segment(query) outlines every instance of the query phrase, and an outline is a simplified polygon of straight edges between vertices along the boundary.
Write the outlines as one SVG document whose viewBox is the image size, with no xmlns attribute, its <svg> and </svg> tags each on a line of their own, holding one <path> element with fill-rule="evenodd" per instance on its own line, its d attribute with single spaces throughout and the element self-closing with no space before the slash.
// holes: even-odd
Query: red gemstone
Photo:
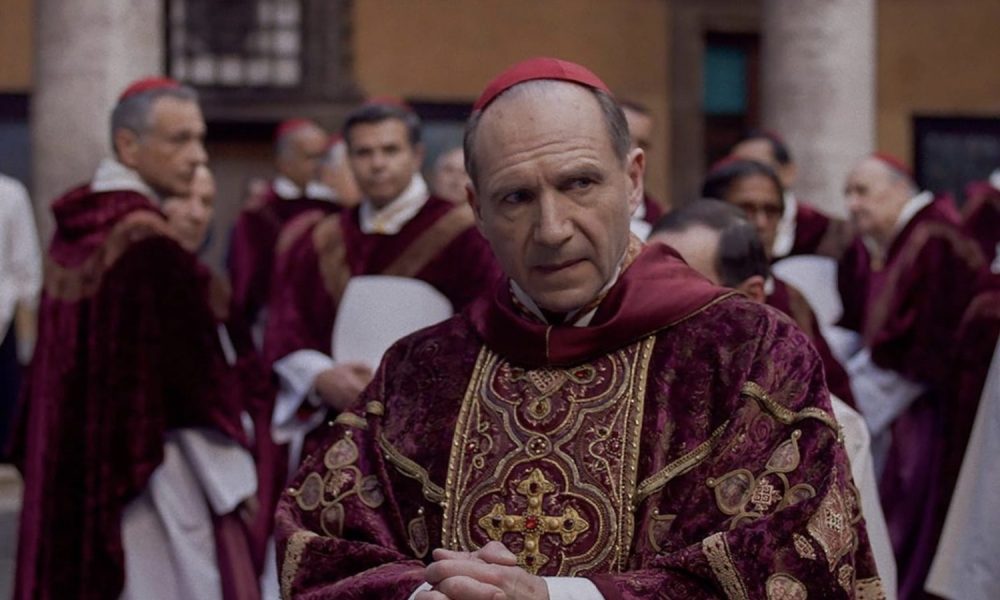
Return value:
<svg viewBox="0 0 1000 600">
<path fill-rule="evenodd" d="M 525 519 L 525 529 L 530 531 L 536 529 L 538 526 L 538 517 L 534 516 L 527 516 Z"/>
<path fill-rule="evenodd" d="M 575 374 L 577 378 L 583 378 L 589 373 L 585 370 L 578 370 Z"/>
</svg>

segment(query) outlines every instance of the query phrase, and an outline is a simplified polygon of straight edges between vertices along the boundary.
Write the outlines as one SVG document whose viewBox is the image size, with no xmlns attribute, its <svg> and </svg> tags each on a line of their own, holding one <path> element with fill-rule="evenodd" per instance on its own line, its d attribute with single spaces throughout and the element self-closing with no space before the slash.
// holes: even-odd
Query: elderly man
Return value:
<svg viewBox="0 0 1000 600">
<path fill-rule="evenodd" d="M 630 211 L 642 200 L 643 151 L 631 148 L 625 119 L 604 83 L 580 65 L 543 57 L 516 65 L 493 80 L 476 103 L 466 133 L 466 155 L 476 219 L 508 277 L 461 315 L 401 340 L 387 355 L 363 398 L 365 410 L 339 416 L 322 451 L 306 462 L 278 509 L 286 596 L 417 598 L 517 598 L 780 597 L 876 595 L 880 587 L 818 358 L 795 326 L 733 293 L 713 286 L 662 245 L 646 248 L 628 234 Z"/>
<path fill-rule="evenodd" d="M 639 147 L 647 154 L 653 142 L 654 121 L 649 109 L 640 103 L 628 100 L 621 100 L 620 104 L 627 122 L 633 148 Z M 648 236 L 652 227 L 664 215 L 664 210 L 661 204 L 647 194 L 643 195 L 643 200 L 632 214 L 631 229 L 632 233 L 644 240 Z"/>
<path fill-rule="evenodd" d="M 121 95 L 110 119 L 115 158 L 103 161 L 91 181 L 53 202 L 56 230 L 48 252 L 46 281 L 39 312 L 39 335 L 23 405 L 26 416 L 20 461 L 25 483 L 20 529 L 15 598 L 116 598 L 123 593 L 127 561 L 123 547 L 123 517 L 126 507 L 146 491 L 163 460 L 168 430 L 202 426 L 240 441 L 239 398 L 230 393 L 229 374 L 216 332 L 216 314 L 211 310 L 210 276 L 176 240 L 158 206 L 163 197 L 189 195 L 195 172 L 207 160 L 202 141 L 206 129 L 194 91 L 167 78 L 137 81 Z M 129 597 L 163 597 L 155 580 L 129 580 Z M 190 597 L 194 586 L 177 594 Z"/>
<path fill-rule="evenodd" d="M 901 598 L 920 596 L 951 491 L 952 476 L 942 470 L 943 457 L 953 454 L 964 441 L 948 434 L 955 419 L 970 421 L 969 416 L 955 414 L 954 337 L 986 266 L 978 246 L 961 231 L 956 213 L 948 201 L 918 190 L 906 166 L 889 155 L 875 154 L 860 161 L 846 178 L 846 201 L 852 220 L 862 237 L 842 258 L 837 276 L 845 310 L 841 323 L 859 334 L 862 348 L 847 363 L 858 404 L 871 429 L 877 451 L 880 440 L 885 450 L 875 459 L 880 475 L 880 489 L 900 573 Z"/>
<path fill-rule="evenodd" d="M 291 119 L 280 123 L 275 132 L 275 162 L 278 173 L 263 196 L 251 199 L 240 214 L 233 229 L 227 263 L 233 290 L 233 308 L 238 319 L 255 332 L 255 339 L 260 340 L 264 326 L 261 311 L 268 299 L 275 246 L 282 226 L 303 212 L 317 210 L 328 214 L 340 210 L 331 189 L 319 182 L 320 170 L 328 148 L 328 137 L 325 131 L 312 121 L 304 119 Z"/>
<path fill-rule="evenodd" d="M 773 132 L 753 130 L 731 149 L 731 155 L 739 159 L 756 161 L 773 168 L 780 178 L 784 192 L 784 205 L 775 239 L 768 250 L 776 260 L 790 255 L 815 254 L 839 258 L 851 241 L 852 233 L 846 221 L 829 216 L 797 198 L 793 191 L 798 175 L 798 168 L 787 145 L 781 136 Z"/>
</svg>

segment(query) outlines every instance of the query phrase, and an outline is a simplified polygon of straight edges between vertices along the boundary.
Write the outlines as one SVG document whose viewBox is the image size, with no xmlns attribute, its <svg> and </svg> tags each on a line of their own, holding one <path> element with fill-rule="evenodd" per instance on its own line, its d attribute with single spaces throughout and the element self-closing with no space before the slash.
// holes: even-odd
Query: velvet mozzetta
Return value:
<svg viewBox="0 0 1000 600">
<path fill-rule="evenodd" d="M 432 548 L 472 549 L 493 538 L 504 541 L 526 569 L 540 574 L 590 577 L 606 598 L 878 598 L 880 587 L 846 457 L 832 413 L 819 358 L 803 334 L 783 315 L 711 285 L 664 246 L 642 250 L 606 295 L 588 327 L 546 326 L 513 307 L 506 281 L 459 316 L 400 340 L 388 353 L 363 398 L 365 410 L 339 416 L 279 504 L 276 527 L 282 588 L 286 598 L 406 598 L 423 580 L 423 568 Z"/>
<path fill-rule="evenodd" d="M 124 564 L 120 527 L 123 507 L 141 492 L 162 458 L 165 431 L 180 427 L 213 427 L 240 441 L 238 389 L 225 365 L 216 330 L 218 298 L 210 274 L 169 236 L 164 217 L 146 197 L 133 192 L 92 193 L 85 187 L 73 190 L 53 205 L 57 227 L 47 258 L 45 287 L 40 305 L 38 343 L 22 402 L 24 417 L 19 459 L 25 483 L 18 552 L 15 598 L 115 598 L 123 590 Z"/>
</svg>

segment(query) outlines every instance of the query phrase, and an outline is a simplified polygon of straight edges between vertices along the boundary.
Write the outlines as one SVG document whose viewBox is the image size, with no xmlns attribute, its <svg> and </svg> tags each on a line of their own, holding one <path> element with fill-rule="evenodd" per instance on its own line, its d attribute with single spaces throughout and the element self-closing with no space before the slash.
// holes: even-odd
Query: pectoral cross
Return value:
<svg viewBox="0 0 1000 600">
<path fill-rule="evenodd" d="M 573 507 L 567 507 L 561 515 L 544 515 L 542 511 L 542 502 L 544 495 L 555 492 L 557 487 L 545 478 L 541 470 L 536 467 L 527 478 L 518 483 L 516 491 L 528 499 L 528 506 L 524 515 L 508 515 L 503 503 L 494 504 L 491 511 L 477 521 L 492 540 L 501 541 L 505 533 L 523 533 L 524 541 L 522 550 L 518 555 L 518 564 L 534 575 L 539 570 L 550 558 L 539 550 L 540 537 L 547 534 L 560 536 L 563 544 L 569 544 L 575 541 L 578 535 L 589 529 L 589 524 Z"/>
</svg>

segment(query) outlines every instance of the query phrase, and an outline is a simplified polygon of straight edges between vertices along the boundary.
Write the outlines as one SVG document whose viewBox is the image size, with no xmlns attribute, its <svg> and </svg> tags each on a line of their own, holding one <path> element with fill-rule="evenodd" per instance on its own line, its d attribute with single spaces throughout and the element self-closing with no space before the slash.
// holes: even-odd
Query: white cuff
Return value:
<svg viewBox="0 0 1000 600">
<path fill-rule="evenodd" d="M 413 591 L 410 595 L 407 600 L 413 600 L 418 592 L 432 590 L 432 586 L 428 583 L 424 582 Z"/>
<path fill-rule="evenodd" d="M 223 515 L 232 512 L 242 502 L 256 493 L 258 483 L 253 458 L 247 450 L 234 441 L 220 433 L 205 429 L 186 428 L 174 431 L 178 445 L 198 480 L 215 515 Z"/>
<path fill-rule="evenodd" d="M 596 586 L 588 579 L 581 577 L 543 577 L 548 588 L 549 600 L 605 600 L 604 596 L 600 593 Z"/>
<path fill-rule="evenodd" d="M 851 379 L 851 386 L 860 410 L 865 419 L 874 438 L 893 423 L 895 419 L 907 409 L 913 401 L 926 390 L 923 385 L 909 380 L 893 370 L 881 368 L 873 362 L 870 350 L 866 348 L 860 352 L 847 363 L 846 367 Z"/>
<path fill-rule="evenodd" d="M 286 425 L 295 418 L 296 413 L 304 400 L 308 400 L 316 379 L 319 374 L 328 369 L 333 367 L 335 363 L 331 357 L 315 350 L 300 350 L 290 354 L 274 363 L 273 369 L 279 379 L 280 387 L 276 400 L 273 416 L 273 426 L 278 427 Z M 318 405 L 311 401 L 314 406 Z"/>
</svg>

